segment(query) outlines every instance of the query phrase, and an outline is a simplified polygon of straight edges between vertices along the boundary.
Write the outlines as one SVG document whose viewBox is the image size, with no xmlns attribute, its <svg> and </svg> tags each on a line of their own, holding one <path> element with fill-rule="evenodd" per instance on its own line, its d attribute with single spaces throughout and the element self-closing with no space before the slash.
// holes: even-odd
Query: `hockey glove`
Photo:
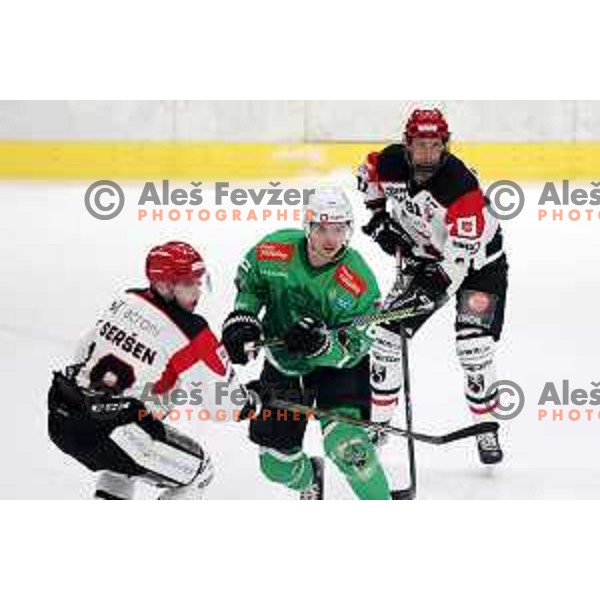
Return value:
<svg viewBox="0 0 600 600">
<path fill-rule="evenodd" d="M 368 223 L 362 227 L 362 231 L 373 239 L 382 249 L 386 253 L 390 255 L 395 255 L 399 247 L 404 255 L 410 256 L 412 253 L 413 242 L 405 231 L 399 226 L 395 222 L 386 211 L 377 211 L 373 215 Z"/>
<path fill-rule="evenodd" d="M 418 313 L 413 317 L 408 317 L 399 322 L 390 322 L 382 326 L 387 329 L 398 332 L 403 331 L 408 337 L 412 337 L 416 331 L 428 318 L 434 312 L 448 300 L 447 290 L 451 282 L 444 270 L 437 263 L 430 261 L 417 269 L 405 292 L 398 288 L 397 295 L 394 288 L 384 303 L 386 310 L 393 310 L 404 309 Z"/>
<path fill-rule="evenodd" d="M 410 287 L 425 294 L 437 306 L 441 306 L 447 299 L 446 293 L 451 283 L 450 278 L 441 266 L 437 262 L 431 261 L 425 261 L 421 267 L 415 274 Z"/>
<path fill-rule="evenodd" d="M 240 310 L 235 310 L 228 316 L 223 325 L 222 334 L 222 341 L 228 353 L 232 363 L 244 365 L 248 363 L 249 358 L 249 354 L 247 350 L 247 344 L 257 343 L 262 340 L 262 325 L 256 316 L 249 312 Z"/>
<path fill-rule="evenodd" d="M 304 356 L 306 358 L 314 358 L 323 354 L 329 350 L 331 343 L 331 335 L 323 322 L 312 317 L 306 316 L 292 326 L 283 337 L 287 351 L 292 355 Z"/>
<path fill-rule="evenodd" d="M 431 306 L 432 311 L 444 304 L 447 299 L 446 291 L 450 285 L 451 280 L 440 265 L 433 261 L 424 261 L 417 265 L 413 265 L 413 270 L 409 272 L 410 282 L 406 290 L 399 289 L 394 299 L 393 293 L 386 300 L 386 308 L 390 309 L 407 308 L 413 308 L 421 310 Z"/>
</svg>

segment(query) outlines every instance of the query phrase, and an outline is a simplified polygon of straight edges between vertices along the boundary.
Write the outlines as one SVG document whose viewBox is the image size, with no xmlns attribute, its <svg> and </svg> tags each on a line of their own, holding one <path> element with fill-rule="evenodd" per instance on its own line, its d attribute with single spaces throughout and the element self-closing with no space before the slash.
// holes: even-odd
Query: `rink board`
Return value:
<svg viewBox="0 0 600 600">
<path fill-rule="evenodd" d="M 67 180 L 123 179 L 128 180 L 168 179 L 212 180 L 272 180 L 325 174 L 342 169 L 354 169 L 364 158 L 367 153 L 383 147 L 384 143 L 329 143 L 307 144 L 242 143 L 94 142 L 11 141 L 0 143 L 0 179 Z M 488 181 L 506 179 L 522 181 L 545 181 L 566 179 L 595 181 L 600 179 L 600 142 L 544 142 L 540 143 L 478 143 L 454 144 L 451 148 L 479 173 L 481 178 Z"/>
</svg>

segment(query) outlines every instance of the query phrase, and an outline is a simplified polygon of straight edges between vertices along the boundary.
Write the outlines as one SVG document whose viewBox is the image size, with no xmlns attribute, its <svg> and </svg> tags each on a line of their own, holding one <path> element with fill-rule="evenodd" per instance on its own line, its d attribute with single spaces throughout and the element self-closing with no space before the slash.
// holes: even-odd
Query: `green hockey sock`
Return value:
<svg viewBox="0 0 600 600">
<path fill-rule="evenodd" d="M 332 460 L 344 475 L 358 498 L 365 500 L 391 500 L 389 485 L 385 474 L 379 462 L 375 448 L 371 442 L 367 433 L 362 427 L 332 420 L 323 420 L 321 423 L 324 436 L 324 447 L 326 455 Z M 358 408 L 339 408 L 338 413 L 354 417 L 360 417 L 360 412 Z"/>
</svg>

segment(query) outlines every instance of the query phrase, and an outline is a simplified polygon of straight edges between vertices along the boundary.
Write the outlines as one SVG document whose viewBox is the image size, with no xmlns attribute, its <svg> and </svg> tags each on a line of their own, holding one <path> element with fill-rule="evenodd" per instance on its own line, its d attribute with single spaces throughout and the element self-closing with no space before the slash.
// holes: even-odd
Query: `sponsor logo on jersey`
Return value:
<svg viewBox="0 0 600 600">
<path fill-rule="evenodd" d="M 366 290 L 366 284 L 362 278 L 355 273 L 346 265 L 341 265 L 336 269 L 334 277 L 336 282 L 354 296 L 357 297 L 363 294 Z"/>
<path fill-rule="evenodd" d="M 347 310 L 351 308 L 353 303 L 351 299 L 347 297 L 341 297 L 337 298 L 336 303 L 340 308 Z"/>
<path fill-rule="evenodd" d="M 266 277 L 271 277 L 288 279 L 289 275 L 287 271 L 279 271 L 267 269 L 265 267 L 265 269 L 261 271 L 261 274 Z"/>
<path fill-rule="evenodd" d="M 162 329 L 155 323 L 146 317 L 142 312 L 130 307 L 129 306 L 121 316 L 123 320 L 127 321 L 138 330 L 153 336 L 158 338 L 162 331 Z"/>
<path fill-rule="evenodd" d="M 126 303 L 122 300 L 116 300 L 112 302 L 110 307 L 109 310 L 112 314 L 117 315 L 120 310 L 125 304 Z"/>
<path fill-rule="evenodd" d="M 457 220 L 457 235 L 462 237 L 471 238 L 477 238 L 477 217 L 474 215 L 469 217 L 459 217 Z"/>
<path fill-rule="evenodd" d="M 256 249 L 256 258 L 260 261 L 277 261 L 288 262 L 292 259 L 294 252 L 294 247 L 289 244 L 270 242 L 264 242 L 266 243 L 259 244 Z"/>
<path fill-rule="evenodd" d="M 461 250 L 465 252 L 470 255 L 474 255 L 478 253 L 481 247 L 481 243 L 479 241 L 475 242 L 461 240 L 457 239 L 452 239 L 452 248 L 456 250 Z"/>
<path fill-rule="evenodd" d="M 407 199 L 409 195 L 407 185 L 405 182 L 384 182 L 380 185 L 383 189 L 384 193 L 387 198 L 392 198 L 400 202 L 402 202 Z"/>
</svg>

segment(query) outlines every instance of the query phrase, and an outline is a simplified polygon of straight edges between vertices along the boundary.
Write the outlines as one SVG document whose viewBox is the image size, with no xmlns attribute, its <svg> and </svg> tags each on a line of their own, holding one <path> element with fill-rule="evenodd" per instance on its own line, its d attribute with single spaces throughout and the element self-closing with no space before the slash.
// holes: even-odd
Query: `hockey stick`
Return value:
<svg viewBox="0 0 600 600">
<path fill-rule="evenodd" d="M 401 327 L 401 345 L 403 380 L 403 388 L 405 415 L 405 422 L 408 433 L 412 433 L 413 429 L 412 408 L 412 399 L 411 395 L 408 353 L 408 344 L 406 332 Z M 409 483 L 408 487 L 391 491 L 392 500 L 411 500 L 415 499 L 417 482 L 416 477 L 416 463 L 414 443 L 414 439 L 410 434 L 407 438 L 407 449 L 409 465 Z M 396 256 L 397 283 L 405 292 L 405 278 L 403 260 L 401 249 L 398 248 Z"/>
<path fill-rule="evenodd" d="M 374 422 L 341 414 L 333 410 L 314 408 L 276 398 L 272 398 L 266 406 L 266 410 L 272 407 L 297 412 L 311 418 L 334 420 L 393 435 L 399 436 L 434 445 L 443 445 L 485 433 L 498 431 L 499 426 L 498 422 L 482 422 L 441 435 L 436 435 L 420 433 L 382 423 Z"/>
<path fill-rule="evenodd" d="M 419 316 L 432 313 L 436 307 L 434 303 L 428 300 L 420 306 L 414 307 L 393 309 L 372 314 L 360 315 L 347 322 L 331 327 L 328 331 L 342 331 L 349 328 L 362 328 L 386 322 L 400 321 Z M 252 353 L 263 347 L 271 348 L 283 346 L 286 343 L 281 338 L 267 338 L 259 342 L 250 342 L 246 344 L 245 349 L 247 353 Z"/>
</svg>

